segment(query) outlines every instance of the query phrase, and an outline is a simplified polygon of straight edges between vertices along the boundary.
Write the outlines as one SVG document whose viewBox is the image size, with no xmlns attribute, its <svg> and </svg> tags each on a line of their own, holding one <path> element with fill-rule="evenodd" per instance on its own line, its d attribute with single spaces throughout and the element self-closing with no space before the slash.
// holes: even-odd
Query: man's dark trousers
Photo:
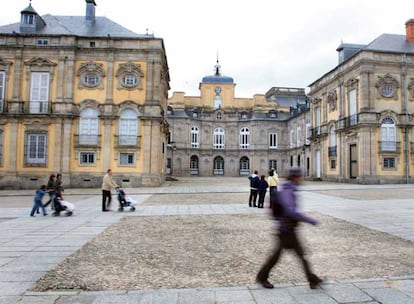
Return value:
<svg viewBox="0 0 414 304">
<path fill-rule="evenodd" d="M 256 189 L 251 189 L 250 191 L 249 202 L 249 206 L 252 206 L 252 201 L 253 203 L 253 207 L 256 207 L 256 199 L 257 201 L 258 190 Z"/>
<path fill-rule="evenodd" d="M 102 211 L 107 211 L 109 209 L 111 202 L 112 198 L 111 195 L 111 191 L 106 190 L 102 190 Z M 108 200 L 108 203 L 105 202 Z"/>
</svg>

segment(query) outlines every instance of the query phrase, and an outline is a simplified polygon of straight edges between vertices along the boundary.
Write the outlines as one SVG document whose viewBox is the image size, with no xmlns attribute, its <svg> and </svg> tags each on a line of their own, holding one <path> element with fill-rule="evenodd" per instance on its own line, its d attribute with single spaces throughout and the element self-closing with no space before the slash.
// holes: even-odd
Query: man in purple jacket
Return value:
<svg viewBox="0 0 414 304">
<path fill-rule="evenodd" d="M 289 172 L 288 181 L 283 184 L 279 196 L 280 216 L 277 220 L 279 221 L 278 234 L 279 241 L 274 252 L 267 260 L 260 270 L 256 277 L 256 281 L 266 288 L 273 288 L 274 286 L 268 281 L 269 273 L 278 261 L 281 253 L 285 249 L 293 249 L 301 261 L 307 278 L 311 288 L 314 289 L 319 287 L 322 281 L 319 277 L 312 273 L 309 263 L 305 258 L 305 253 L 296 233 L 296 228 L 299 222 L 305 222 L 314 225 L 318 225 L 317 221 L 300 213 L 297 209 L 297 200 L 295 192 L 302 179 L 302 171 L 298 168 L 291 168 Z"/>
</svg>

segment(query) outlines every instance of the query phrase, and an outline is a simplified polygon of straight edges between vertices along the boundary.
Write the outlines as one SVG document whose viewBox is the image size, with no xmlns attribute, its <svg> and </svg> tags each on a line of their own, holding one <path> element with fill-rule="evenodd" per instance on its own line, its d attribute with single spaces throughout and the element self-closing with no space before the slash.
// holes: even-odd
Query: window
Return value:
<svg viewBox="0 0 414 304">
<path fill-rule="evenodd" d="M 269 148 L 272 149 L 277 149 L 277 133 L 270 133 L 269 136 Z"/>
<path fill-rule="evenodd" d="M 396 130 L 394 122 L 391 118 L 388 117 L 384 119 L 383 120 L 381 124 L 381 151 L 396 151 Z"/>
<path fill-rule="evenodd" d="M 302 132 L 301 127 L 298 127 L 297 130 L 297 146 L 298 148 L 301 144 Z"/>
<path fill-rule="evenodd" d="M 98 118 L 98 114 L 97 110 L 90 108 L 86 108 L 80 113 L 79 136 L 79 144 L 88 145 L 98 145 L 98 125 L 99 127 Z"/>
<path fill-rule="evenodd" d="M 336 138 L 335 127 L 332 127 L 330 130 L 329 142 L 329 146 L 331 147 L 335 147 L 336 145 Z"/>
<path fill-rule="evenodd" d="M 191 155 L 190 162 L 190 170 L 191 174 L 198 174 L 199 165 L 199 161 L 197 156 L 193 155 L 192 157 Z"/>
<path fill-rule="evenodd" d="M 214 169 L 213 174 L 216 175 L 223 175 L 224 173 L 224 159 L 220 156 L 216 156 L 214 160 Z"/>
<path fill-rule="evenodd" d="M 331 159 L 330 163 L 331 169 L 336 169 L 336 160 L 335 159 Z"/>
<path fill-rule="evenodd" d="M 41 46 L 44 45 L 48 45 L 48 40 L 46 39 L 38 39 L 36 44 Z"/>
<path fill-rule="evenodd" d="M 27 145 L 26 158 L 27 164 L 43 165 L 47 164 L 46 163 L 47 139 L 46 134 L 40 134 L 32 133 L 27 135 Z"/>
<path fill-rule="evenodd" d="M 4 164 L 3 163 L 3 133 L 4 132 L 0 131 L 0 165 Z"/>
<path fill-rule="evenodd" d="M 293 147 L 294 145 L 294 130 L 290 130 L 290 147 Z"/>
<path fill-rule="evenodd" d="M 383 97 L 390 98 L 394 96 L 394 88 L 393 86 L 389 84 L 386 84 L 380 88 L 380 92 Z"/>
<path fill-rule="evenodd" d="M 221 96 L 217 95 L 216 94 L 214 101 L 214 108 L 217 109 L 221 108 L 222 106 L 222 100 Z"/>
<path fill-rule="evenodd" d="M 24 14 L 26 15 L 22 15 L 23 20 L 23 24 L 27 24 L 32 25 L 34 24 L 34 15 L 28 15 Z"/>
<path fill-rule="evenodd" d="M 220 112 L 219 111 L 216 115 L 216 119 L 219 120 L 223 119 L 222 118 L 222 113 Z"/>
<path fill-rule="evenodd" d="M 318 135 L 320 134 L 321 118 L 320 107 L 316 107 L 315 110 L 315 118 L 316 134 L 314 135 Z"/>
<path fill-rule="evenodd" d="M 49 87 L 49 73 L 37 72 L 33 72 L 31 75 L 31 79 L 30 102 L 30 113 L 47 113 L 48 109 Z"/>
<path fill-rule="evenodd" d="M 384 158 L 383 161 L 383 167 L 386 168 L 395 168 L 395 158 Z"/>
<path fill-rule="evenodd" d="M 310 145 L 310 141 L 309 139 L 311 136 L 310 132 L 311 128 L 311 124 L 309 123 L 306 124 L 305 135 L 305 143 L 306 145 Z"/>
<path fill-rule="evenodd" d="M 352 89 L 348 94 L 349 100 L 349 108 L 350 124 L 351 126 L 356 124 L 357 122 L 357 98 L 356 89 Z"/>
<path fill-rule="evenodd" d="M 199 148 L 199 143 L 200 145 L 199 138 L 200 140 L 199 132 L 199 128 L 195 126 L 194 125 L 191 129 L 191 147 L 194 148 Z"/>
<path fill-rule="evenodd" d="M 135 161 L 135 154 L 133 153 L 120 153 L 120 165 L 134 165 Z"/>
<path fill-rule="evenodd" d="M 224 129 L 222 128 L 215 128 L 213 134 L 213 148 L 216 149 L 224 149 L 225 145 L 225 136 Z"/>
<path fill-rule="evenodd" d="M 277 171 L 277 160 L 269 160 L 269 170 L 273 168 L 274 169 Z"/>
<path fill-rule="evenodd" d="M 89 44 L 90 47 L 93 48 L 96 46 L 96 42 L 94 41 L 90 41 Z"/>
<path fill-rule="evenodd" d="M 240 175 L 241 175 L 247 174 L 248 175 L 250 171 L 249 166 L 249 159 L 245 156 L 240 159 Z"/>
<path fill-rule="evenodd" d="M 247 128 L 243 128 L 240 130 L 239 145 L 240 149 L 248 149 L 250 144 L 250 130 Z"/>
<path fill-rule="evenodd" d="M 0 112 L 3 112 L 4 106 L 5 88 L 5 72 L 1 72 L 0 70 Z"/>
<path fill-rule="evenodd" d="M 94 87 L 98 85 L 100 81 L 100 80 L 98 75 L 93 73 L 88 73 L 90 74 L 85 74 L 83 80 L 84 84 L 89 87 Z"/>
<path fill-rule="evenodd" d="M 123 84 L 126 86 L 135 86 L 137 83 L 137 79 L 135 75 L 129 74 L 130 75 L 125 75 L 123 79 Z"/>
<path fill-rule="evenodd" d="M 80 152 L 79 160 L 81 165 L 88 165 L 95 164 L 95 153 L 93 152 Z"/>
<path fill-rule="evenodd" d="M 240 117 L 242 118 L 240 119 L 247 119 L 248 118 L 248 114 L 246 112 L 242 112 Z"/>
<path fill-rule="evenodd" d="M 138 123 L 137 114 L 134 110 L 130 109 L 125 109 L 120 113 L 119 128 L 119 145 L 137 145 L 138 127 Z"/>
</svg>

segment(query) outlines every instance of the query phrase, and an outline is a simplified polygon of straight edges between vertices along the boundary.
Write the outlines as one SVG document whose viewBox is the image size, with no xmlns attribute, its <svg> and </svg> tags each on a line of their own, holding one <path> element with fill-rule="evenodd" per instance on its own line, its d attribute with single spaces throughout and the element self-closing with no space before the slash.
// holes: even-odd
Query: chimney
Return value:
<svg viewBox="0 0 414 304">
<path fill-rule="evenodd" d="M 407 21 L 405 25 L 406 25 L 406 38 L 407 42 L 412 43 L 414 43 L 414 19 L 411 19 Z"/>
<path fill-rule="evenodd" d="M 96 5 L 95 0 L 85 0 L 86 2 L 86 17 L 85 15 L 86 22 L 88 26 L 93 26 L 95 23 L 95 7 Z"/>
</svg>

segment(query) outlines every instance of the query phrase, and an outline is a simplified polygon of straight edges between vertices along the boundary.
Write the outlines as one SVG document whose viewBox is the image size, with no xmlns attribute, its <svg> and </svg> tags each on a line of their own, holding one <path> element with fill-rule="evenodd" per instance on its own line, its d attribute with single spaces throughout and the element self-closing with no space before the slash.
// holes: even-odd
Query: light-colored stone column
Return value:
<svg viewBox="0 0 414 304">
<path fill-rule="evenodd" d="M 108 167 L 108 168 L 104 169 L 105 172 L 109 168 L 108 165 L 111 164 L 111 154 L 112 148 L 111 143 L 112 133 L 111 135 L 112 118 L 103 118 L 102 122 L 104 126 L 104 132 L 103 132 L 101 140 L 102 140 L 101 145 L 101 157 L 102 163 L 103 165 Z"/>
<path fill-rule="evenodd" d="M 10 151 L 9 154 L 9 169 L 10 173 L 15 174 L 16 174 L 17 166 L 17 154 L 18 148 L 17 150 L 18 144 L 18 121 L 13 119 L 12 119 L 8 121 L 9 127 L 9 141 L 5 147 L 6 148 Z"/>
<path fill-rule="evenodd" d="M 114 78 L 113 80 L 114 70 L 114 54 L 112 51 L 108 56 L 107 78 L 107 82 L 106 97 L 105 102 L 106 104 L 110 104 L 113 103 L 113 84 Z"/>
</svg>

